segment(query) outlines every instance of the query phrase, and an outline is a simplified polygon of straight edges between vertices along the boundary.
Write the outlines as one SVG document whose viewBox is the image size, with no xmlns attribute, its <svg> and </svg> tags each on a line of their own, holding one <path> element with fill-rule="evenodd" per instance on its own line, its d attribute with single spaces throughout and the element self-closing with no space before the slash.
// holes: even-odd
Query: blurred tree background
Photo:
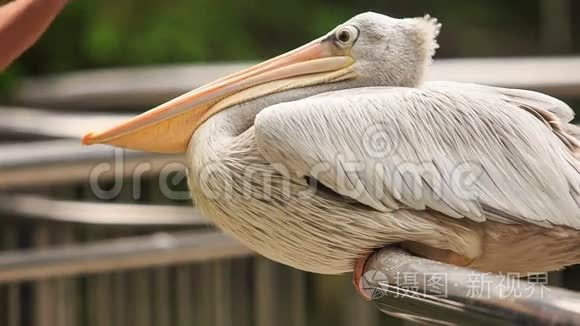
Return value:
<svg viewBox="0 0 580 326">
<path fill-rule="evenodd" d="M 427 0 L 296 0 L 292 1 L 180 0 L 73 0 L 37 44 L 22 57 L 6 72 L 0 75 L 0 90 L 6 92 L 21 76 L 55 73 L 75 70 L 108 67 L 237 60 L 252 60 L 270 57 L 311 40 L 358 13 L 371 10 L 396 17 L 421 16 L 427 13 L 438 18 L 444 24 L 437 57 L 562 55 L 580 52 L 580 1 L 566 0 L 476 0 L 472 1 L 454 0 L 443 1 Z"/>
</svg>

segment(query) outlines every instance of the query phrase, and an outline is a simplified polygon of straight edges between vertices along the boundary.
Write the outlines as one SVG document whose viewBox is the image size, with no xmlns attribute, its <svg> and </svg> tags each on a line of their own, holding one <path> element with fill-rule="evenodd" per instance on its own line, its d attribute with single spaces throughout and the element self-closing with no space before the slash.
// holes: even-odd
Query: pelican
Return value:
<svg viewBox="0 0 580 326">
<path fill-rule="evenodd" d="M 84 135 L 83 144 L 103 143 L 124 148 L 167 153 L 186 153 L 189 187 L 196 206 L 220 228 L 263 256 L 308 272 L 335 274 L 355 271 L 355 279 L 361 276 L 366 257 L 376 249 L 392 245 L 401 247 L 418 256 L 487 272 L 532 273 L 555 270 L 580 262 L 580 128 L 570 124 L 574 114 L 570 107 L 558 99 L 536 92 L 463 83 L 422 81 L 437 47 L 440 24 L 431 17 L 397 19 L 371 12 L 357 15 L 320 38 L 294 50 L 191 91 L 110 129 Z"/>
</svg>

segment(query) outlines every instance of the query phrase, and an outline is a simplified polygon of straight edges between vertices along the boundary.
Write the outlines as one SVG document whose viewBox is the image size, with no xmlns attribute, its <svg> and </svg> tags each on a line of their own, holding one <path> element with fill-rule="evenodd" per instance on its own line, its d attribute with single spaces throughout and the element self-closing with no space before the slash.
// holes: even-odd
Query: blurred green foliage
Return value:
<svg viewBox="0 0 580 326">
<path fill-rule="evenodd" d="M 357 13 L 371 10 L 398 17 L 419 16 L 428 13 L 440 19 L 444 27 L 440 40 L 441 48 L 437 56 L 463 56 L 535 55 L 547 52 L 539 44 L 542 25 L 540 0 L 476 0 L 472 1 L 454 0 L 443 1 L 425 0 L 364 0 L 360 1 L 346 0 L 242 1 L 228 0 L 73 0 L 38 43 L 23 56 L 5 73 L 0 76 L 0 88 L 5 90 L 20 76 L 104 67 L 176 63 L 206 61 L 242 60 L 265 58 L 295 47 L 318 36 Z M 579 39 L 577 35 L 573 50 L 578 50 Z M 571 4 L 574 10 L 580 9 L 576 1 Z"/>
</svg>

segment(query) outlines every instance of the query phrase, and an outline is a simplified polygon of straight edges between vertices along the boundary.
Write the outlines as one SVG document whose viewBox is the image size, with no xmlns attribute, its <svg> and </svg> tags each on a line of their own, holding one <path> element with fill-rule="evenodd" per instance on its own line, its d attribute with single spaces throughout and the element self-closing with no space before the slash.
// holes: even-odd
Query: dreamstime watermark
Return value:
<svg viewBox="0 0 580 326">
<path fill-rule="evenodd" d="M 426 207 L 447 207 L 450 203 L 478 200 L 481 189 L 477 186 L 480 179 L 487 176 L 482 166 L 477 162 L 453 160 L 430 152 L 437 149 L 427 148 L 421 151 L 414 148 L 424 141 L 413 139 L 391 124 L 379 122 L 372 124 L 360 134 L 346 130 L 344 139 L 332 140 L 333 145 L 319 153 L 305 153 L 291 162 L 272 163 L 260 158 L 260 154 L 250 153 L 245 156 L 235 152 L 225 153 L 223 158 L 204 158 L 195 161 L 195 167 L 188 173 L 196 194 L 212 200 L 231 200 L 235 199 L 286 202 L 291 199 L 308 200 L 325 192 L 331 191 L 376 208 L 395 207 L 402 203 L 407 206 L 420 209 Z M 145 185 L 158 188 L 161 195 L 170 200 L 189 200 L 186 178 L 187 165 L 182 162 L 167 160 L 140 161 L 136 158 L 127 158 L 124 150 L 115 149 L 112 161 L 96 164 L 91 170 L 89 176 L 90 189 L 96 197 L 106 200 L 114 199 L 130 187 L 131 198 L 136 200 L 143 197 Z M 348 143 L 345 139 L 361 139 L 354 143 Z M 341 148 L 344 150 L 332 152 L 331 148 Z M 151 174 L 157 179 L 151 184 Z M 461 207 L 451 207 L 451 210 L 461 210 Z"/>
<path fill-rule="evenodd" d="M 289 199 L 293 197 L 298 199 L 307 200 L 325 191 L 329 190 L 367 204 L 399 201 L 410 205 L 414 202 L 436 203 L 440 201 L 458 200 L 469 201 L 477 200 L 480 189 L 476 184 L 485 173 L 479 164 L 471 162 L 463 162 L 451 168 L 442 169 L 434 162 L 392 162 L 347 160 L 344 155 L 337 154 L 332 161 L 319 161 L 304 172 L 296 173 L 282 163 L 265 164 L 261 162 L 244 166 L 227 162 L 213 162 L 200 167 L 192 177 L 203 195 L 214 200 L 230 200 L 236 197 L 246 200 L 255 199 L 266 200 Z"/>
<path fill-rule="evenodd" d="M 294 198 L 300 200 L 308 200 L 324 192 L 332 191 L 375 207 L 397 201 L 413 207 L 414 203 L 426 203 L 433 206 L 442 201 L 448 202 L 477 200 L 480 189 L 476 185 L 485 174 L 484 169 L 476 162 L 462 162 L 453 166 L 439 164 L 433 161 L 418 162 L 378 159 L 356 160 L 353 154 L 336 153 L 331 160 L 317 162 L 301 173 L 297 173 L 282 163 L 270 163 L 260 160 L 236 160 L 228 159 L 210 161 L 195 168 L 189 175 L 196 187 L 195 191 L 211 200 L 232 200 L 238 198 L 242 200 L 285 201 Z M 130 189 L 131 198 L 137 200 L 142 198 L 145 192 L 144 187 L 157 187 L 161 195 L 168 199 L 178 201 L 189 200 L 190 196 L 186 183 L 187 164 L 174 160 L 140 161 L 134 158 L 128 159 L 124 150 L 115 149 L 113 160 L 96 164 L 89 173 L 89 181 L 90 189 L 96 197 L 105 200 L 111 200 Z M 390 150 L 388 146 L 383 148 Z"/>
</svg>

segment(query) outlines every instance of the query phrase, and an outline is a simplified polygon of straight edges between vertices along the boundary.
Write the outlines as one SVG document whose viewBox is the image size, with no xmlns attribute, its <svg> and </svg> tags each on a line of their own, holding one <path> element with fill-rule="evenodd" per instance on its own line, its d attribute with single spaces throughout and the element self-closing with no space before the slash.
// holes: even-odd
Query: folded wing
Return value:
<svg viewBox="0 0 580 326">
<path fill-rule="evenodd" d="M 568 130 L 567 122 L 573 117 L 572 110 L 563 102 L 539 93 L 466 84 L 440 82 L 427 84 L 420 89 L 384 87 L 352 89 L 323 94 L 297 101 L 278 104 L 265 109 L 256 117 L 255 131 L 258 147 L 268 161 L 280 164 L 296 176 L 314 178 L 341 195 L 350 197 L 376 210 L 391 211 L 400 209 L 435 210 L 453 218 L 467 218 L 481 222 L 488 219 L 506 223 L 532 223 L 545 226 L 562 225 L 580 229 L 580 164 L 576 156 L 580 151 L 580 143 Z"/>
</svg>

